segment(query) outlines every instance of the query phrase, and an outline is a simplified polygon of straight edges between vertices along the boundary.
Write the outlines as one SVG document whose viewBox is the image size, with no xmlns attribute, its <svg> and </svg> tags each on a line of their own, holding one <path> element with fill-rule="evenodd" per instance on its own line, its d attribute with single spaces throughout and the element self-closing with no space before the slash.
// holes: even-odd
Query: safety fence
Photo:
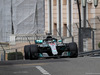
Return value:
<svg viewBox="0 0 100 75">
<path fill-rule="evenodd" d="M 20 48 L 16 48 L 8 49 L 0 50 L 0 61 L 4 61 L 13 60 L 24 60 L 24 47 L 18 47 Z"/>
<path fill-rule="evenodd" d="M 87 20 L 87 27 L 92 29 L 91 34 L 91 38 L 84 38 L 83 41 L 84 52 L 83 53 L 79 53 L 79 56 L 83 56 L 87 55 L 85 56 L 90 55 L 99 55 L 100 51 L 98 45 L 100 42 L 100 18 L 98 15 L 97 17 Z M 43 34 L 37 34 L 31 35 L 27 34 L 29 35 L 15 35 L 15 44 L 16 42 L 15 47 L 16 45 L 17 44 L 22 43 L 23 44 L 27 42 L 28 45 L 30 43 L 28 42 L 34 43 L 34 40 L 38 40 L 38 39 L 42 40 L 46 38 L 48 36 Z M 24 44 L 23 46 L 19 46 L 14 48 L 5 49 L 5 50 L 1 48 L 0 51 L 0 60 L 4 60 L 8 59 L 8 53 L 15 52 L 15 56 L 17 61 L 17 52 L 21 52 L 23 56 L 23 60 L 24 58 Z M 78 46 L 78 35 L 79 23 L 75 23 L 75 24 L 72 25 L 76 28 L 73 28 L 73 32 L 74 31 L 72 36 L 70 37 L 65 36 L 61 37 L 64 39 L 64 43 L 67 43 L 72 42 L 73 38 L 75 43 L 76 42 Z M 60 40 L 61 38 L 58 34 L 58 36 L 54 35 L 51 36 Z M 70 34 L 70 31 L 69 32 Z"/>
</svg>

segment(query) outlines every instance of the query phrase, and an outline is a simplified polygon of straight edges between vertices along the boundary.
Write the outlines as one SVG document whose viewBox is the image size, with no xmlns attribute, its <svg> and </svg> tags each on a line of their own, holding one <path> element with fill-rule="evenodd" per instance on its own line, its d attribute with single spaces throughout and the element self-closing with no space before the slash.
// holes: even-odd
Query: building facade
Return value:
<svg viewBox="0 0 100 75">
<path fill-rule="evenodd" d="M 76 41 L 78 44 L 78 36 L 79 20 L 79 16 L 78 11 L 77 4 L 76 0 L 45 0 L 45 32 L 49 32 L 53 34 L 51 35 L 58 35 L 57 31 L 58 32 L 60 32 L 58 33 L 62 35 L 60 36 L 64 36 L 69 37 L 74 36 L 75 43 Z M 94 32 L 94 44 L 95 49 L 98 49 L 98 44 L 100 41 L 99 37 L 100 35 L 100 30 L 99 32 L 100 24 L 100 0 L 99 1 L 98 6 L 96 9 L 94 6 L 93 0 L 87 0 L 86 6 L 86 10 L 85 12 L 83 6 L 82 8 L 82 4 L 81 0 L 79 0 L 81 13 L 81 19 L 82 27 L 90 27 L 97 30 L 93 30 Z M 84 51 L 91 50 L 93 49 L 93 34 L 92 36 L 91 34 L 91 38 L 87 38 L 83 39 L 83 43 Z M 91 33 L 92 34 L 92 30 Z M 85 13 L 87 14 L 84 14 Z"/>
</svg>

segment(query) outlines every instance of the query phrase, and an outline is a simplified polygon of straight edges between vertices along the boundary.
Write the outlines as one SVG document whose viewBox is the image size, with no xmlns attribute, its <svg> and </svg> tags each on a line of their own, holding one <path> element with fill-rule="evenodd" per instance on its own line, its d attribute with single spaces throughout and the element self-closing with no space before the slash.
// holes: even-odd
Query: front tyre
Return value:
<svg viewBox="0 0 100 75">
<path fill-rule="evenodd" d="M 25 47 L 24 45 L 24 49 L 25 59 L 26 60 L 30 59 L 30 45 L 26 45 Z"/>
<path fill-rule="evenodd" d="M 38 45 L 30 45 L 30 59 L 33 60 L 37 60 L 39 57 L 38 49 Z"/>
<path fill-rule="evenodd" d="M 70 56 L 72 58 L 77 58 L 78 56 L 78 51 L 77 44 L 74 42 L 70 43 L 69 44 Z"/>
</svg>

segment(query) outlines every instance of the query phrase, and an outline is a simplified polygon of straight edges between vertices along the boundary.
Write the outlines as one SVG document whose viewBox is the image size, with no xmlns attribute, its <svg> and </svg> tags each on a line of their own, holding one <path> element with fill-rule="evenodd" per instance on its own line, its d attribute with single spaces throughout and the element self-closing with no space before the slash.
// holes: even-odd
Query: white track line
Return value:
<svg viewBox="0 0 100 75">
<path fill-rule="evenodd" d="M 47 75 L 52 75 L 50 74 L 40 66 L 36 66 L 36 67 L 42 74 Z"/>
</svg>

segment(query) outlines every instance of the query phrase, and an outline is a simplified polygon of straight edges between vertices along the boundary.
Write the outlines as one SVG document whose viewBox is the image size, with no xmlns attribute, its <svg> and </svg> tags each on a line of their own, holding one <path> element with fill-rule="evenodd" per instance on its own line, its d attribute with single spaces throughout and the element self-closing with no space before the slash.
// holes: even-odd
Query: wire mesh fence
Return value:
<svg viewBox="0 0 100 75">
<path fill-rule="evenodd" d="M 13 56 L 15 60 L 18 60 L 19 59 L 18 54 L 19 54 L 22 55 L 21 60 L 25 59 L 24 58 L 24 46 L 29 44 L 29 40 L 31 43 L 32 44 L 34 44 L 34 40 L 38 40 L 38 39 L 42 40 L 46 38 L 47 36 L 48 35 L 40 34 L 32 34 L 34 35 L 29 34 L 27 35 L 15 35 L 15 41 L 16 43 L 14 47 L 11 47 L 11 45 L 9 49 L 5 49 L 5 48 L 4 46 L 5 52 L 1 47 L 0 52 L 0 58 L 1 62 L 3 60 L 8 60 L 8 57 L 9 53 L 13 53 L 14 54 Z M 87 25 L 87 27 L 92 29 L 91 32 L 91 38 L 85 38 L 83 39 L 83 43 L 84 51 L 98 50 L 99 49 L 98 45 L 100 41 L 100 16 L 97 16 L 97 17 L 90 19 L 86 21 Z M 63 33 L 62 32 L 60 37 L 59 33 L 59 29 L 58 31 L 57 33 L 57 28 L 52 30 L 53 34 L 52 33 L 52 37 L 54 37 L 58 39 L 61 39 L 61 36 L 64 40 L 64 43 L 68 43 L 72 42 L 72 37 L 74 38 L 74 42 L 76 42 L 78 46 L 78 35 L 79 23 L 75 23 L 71 26 L 73 26 L 72 30 L 73 29 L 71 33 L 72 33 L 70 37 L 69 36 L 70 30 L 66 27 L 67 28 L 62 27 L 61 30 Z M 20 46 L 15 46 L 18 44 Z M 22 44 L 24 45 L 21 45 Z M 20 53 L 21 51 L 21 54 Z"/>
<path fill-rule="evenodd" d="M 98 45 L 100 41 L 100 16 L 96 16 L 95 18 L 92 18 L 88 20 L 86 20 L 86 28 L 90 28 L 91 30 L 91 34 L 90 32 L 91 36 L 90 38 L 83 38 L 83 45 L 84 51 L 98 50 L 99 49 Z M 76 36 L 74 35 L 78 34 L 79 23 L 75 23 L 74 25 L 73 23 L 73 35 L 76 37 L 74 37 L 77 41 L 75 42 L 78 42 L 78 36 Z M 87 32 L 86 32 L 81 35 L 84 35 L 85 33 L 89 33 Z M 81 21 L 82 23 L 83 24 L 83 21 Z M 83 25 L 82 26 L 83 29 Z M 88 35 L 87 34 L 87 36 L 88 36 Z"/>
<path fill-rule="evenodd" d="M 14 48 L 10 49 L 0 50 L 0 61 L 4 61 L 13 60 L 24 60 L 24 47 L 19 47 L 21 48 Z"/>
</svg>

